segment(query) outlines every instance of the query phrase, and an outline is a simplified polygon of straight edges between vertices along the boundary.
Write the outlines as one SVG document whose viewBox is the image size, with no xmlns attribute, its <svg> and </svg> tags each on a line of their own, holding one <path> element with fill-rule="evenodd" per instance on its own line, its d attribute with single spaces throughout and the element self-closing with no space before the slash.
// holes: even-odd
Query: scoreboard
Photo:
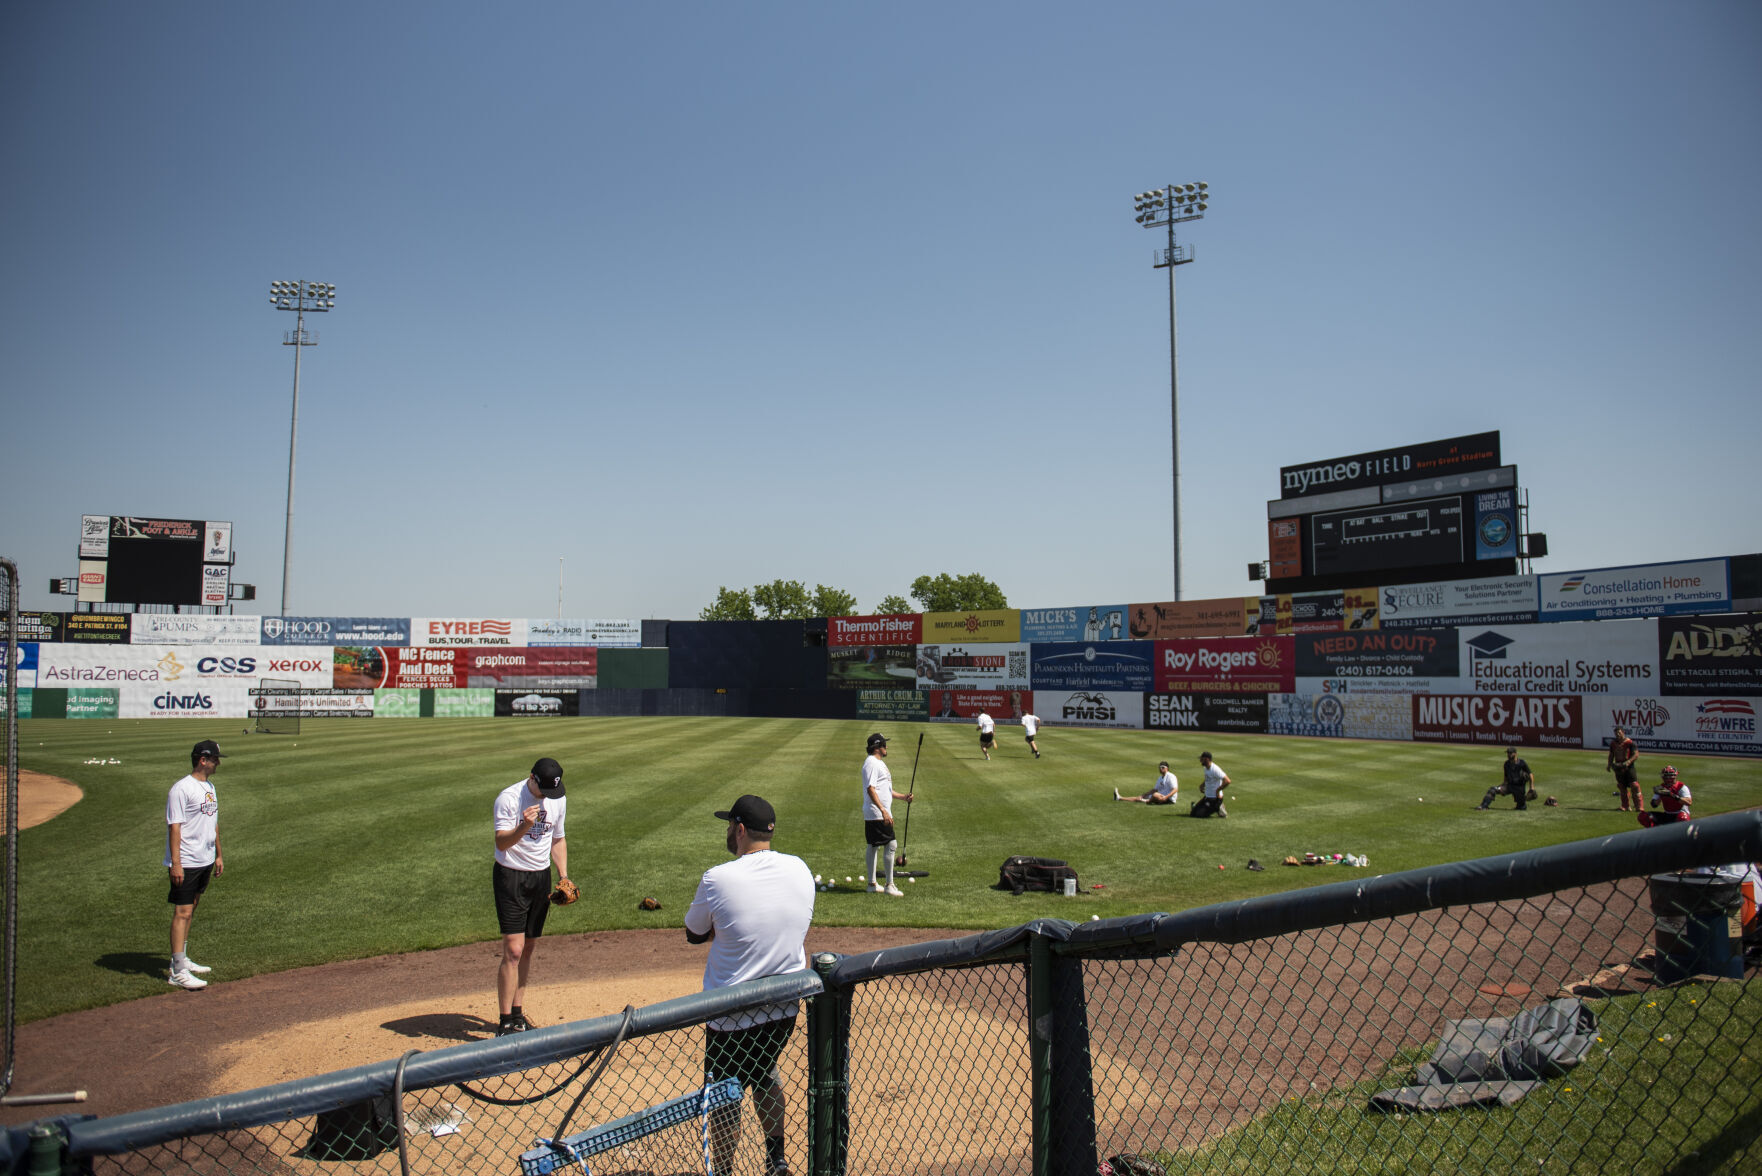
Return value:
<svg viewBox="0 0 1762 1176">
<path fill-rule="evenodd" d="M 232 523 L 224 521 L 163 519 L 137 516 L 85 516 L 82 520 L 77 598 L 81 603 L 111 603 L 224 606 L 228 600 L 232 562 Z"/>
<path fill-rule="evenodd" d="M 1393 584 L 1507 575 L 1517 571 L 1517 468 L 1500 464 L 1497 431 L 1285 468 L 1281 472 L 1283 497 L 1268 503 L 1270 568 L 1265 590 L 1283 593 L 1363 586 L 1367 580 Z"/>
</svg>

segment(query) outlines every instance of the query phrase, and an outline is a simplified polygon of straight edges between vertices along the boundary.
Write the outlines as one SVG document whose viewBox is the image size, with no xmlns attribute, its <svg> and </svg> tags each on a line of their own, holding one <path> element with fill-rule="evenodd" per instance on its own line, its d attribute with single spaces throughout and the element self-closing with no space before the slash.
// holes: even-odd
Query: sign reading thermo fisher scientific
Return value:
<svg viewBox="0 0 1762 1176">
<path fill-rule="evenodd" d="M 1628 617 L 1648 617 L 1726 611 L 1730 608 L 1728 563 L 1723 559 L 1590 570 L 1538 576 L 1540 618 L 1547 621 L 1608 619 Z"/>
</svg>

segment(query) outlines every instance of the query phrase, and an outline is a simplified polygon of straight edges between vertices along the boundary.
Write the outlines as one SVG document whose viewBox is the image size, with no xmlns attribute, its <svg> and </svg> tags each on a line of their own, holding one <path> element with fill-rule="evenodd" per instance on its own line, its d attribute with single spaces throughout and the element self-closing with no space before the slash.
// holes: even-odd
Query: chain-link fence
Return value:
<svg viewBox="0 0 1762 1176">
<path fill-rule="evenodd" d="M 1046 919 L 1005 930 L 816 962 L 816 970 L 675 1000 L 612 1017 L 460 1046 L 262 1090 L 96 1121 L 63 1121 L 65 1165 L 104 1173 L 541 1172 L 753 1174 L 780 1170 L 764 1138 L 780 1136 L 786 1169 L 823 1176 L 912 1173 L 1159 1174 L 1322 1170 L 1341 1173 L 1745 1173 L 1762 1161 L 1762 992 L 1744 955 L 1745 881 L 1730 865 L 1762 859 L 1762 813 L 1742 813 L 1520 854 L 1332 885 L 1185 912 L 1085 923 Z M 779 1056 L 782 1105 L 764 1105 L 766 1086 L 706 1080 L 703 1023 L 735 1010 L 804 997 L 808 1013 Z"/>
<path fill-rule="evenodd" d="M 4 1001 L 0 1067 L 0 1096 L 10 1091 L 14 1076 L 16 1021 L 16 984 L 18 837 L 18 743 L 17 644 L 19 591 L 17 566 L 8 560 L 0 559 L 0 612 L 5 616 L 4 666 L 0 718 L 5 755 L 3 812 L 4 848 L 3 876 L 0 880 L 0 902 L 4 902 L 0 968 L 3 972 Z"/>
</svg>

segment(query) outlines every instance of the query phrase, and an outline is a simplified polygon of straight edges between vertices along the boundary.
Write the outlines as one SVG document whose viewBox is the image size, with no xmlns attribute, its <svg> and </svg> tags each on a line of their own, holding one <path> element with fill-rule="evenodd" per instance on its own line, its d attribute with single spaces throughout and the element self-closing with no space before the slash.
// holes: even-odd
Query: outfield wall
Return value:
<svg viewBox="0 0 1762 1176">
<path fill-rule="evenodd" d="M 565 717 L 583 715 L 710 715 L 971 723 L 982 710 L 1008 725 L 1033 712 L 1048 725 L 1600 749 L 1617 723 L 1651 751 L 1762 756 L 1755 709 L 1762 694 L 1762 601 L 1733 594 L 1762 591 L 1762 555 L 1583 572 L 1280 597 L 751 622 L 465 618 L 271 617 L 170 614 L 20 614 L 17 675 L 21 716 L 67 718 L 251 717 L 295 708 L 308 717 Z M 1760 611 L 1686 612 L 1701 603 Z M 265 679 L 293 684 L 266 693 Z M 1658 615 L 1619 617 L 1644 606 Z"/>
</svg>

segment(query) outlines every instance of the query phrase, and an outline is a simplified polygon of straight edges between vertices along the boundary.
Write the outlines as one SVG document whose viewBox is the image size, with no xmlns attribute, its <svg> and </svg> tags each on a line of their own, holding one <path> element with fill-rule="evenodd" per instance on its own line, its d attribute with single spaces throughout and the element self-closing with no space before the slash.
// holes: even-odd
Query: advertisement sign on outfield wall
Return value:
<svg viewBox="0 0 1762 1176">
<path fill-rule="evenodd" d="M 1528 624 L 1537 621 L 1537 589 L 1534 575 L 1382 587 L 1378 590 L 1380 628 L 1435 627 L 1448 624 L 1463 625 Z"/>
<path fill-rule="evenodd" d="M 421 691 L 409 689 L 377 689 L 374 693 L 374 712 L 377 717 L 417 718 L 421 713 Z"/>
<path fill-rule="evenodd" d="M 1267 695 L 1195 694 L 1190 693 L 1168 694 L 1145 694 L 1144 728 L 1152 730 L 1203 731 L 1249 734 L 1267 733 L 1268 719 Z"/>
<path fill-rule="evenodd" d="M 933 721 L 942 721 L 972 723 L 982 710 L 1000 724 L 1018 724 L 1024 714 L 1032 712 L 1036 695 L 1026 690 L 951 690 L 929 690 L 926 700 L 929 718 Z"/>
<path fill-rule="evenodd" d="M 36 687 L 36 674 L 39 663 L 39 644 L 34 642 L 17 642 L 15 646 L 16 652 L 14 662 L 16 686 L 22 690 Z M 5 684 L 0 680 L 0 688 Z"/>
<path fill-rule="evenodd" d="M 265 617 L 261 618 L 261 643 L 267 645 L 373 646 L 404 646 L 410 644 L 410 619 L 330 616 L 310 617 Z"/>
<path fill-rule="evenodd" d="M 527 633 L 526 644 L 530 646 L 577 645 L 611 648 L 640 648 L 642 643 L 641 620 L 563 619 L 529 619 L 525 622 Z"/>
<path fill-rule="evenodd" d="M 1021 610 L 1021 640 L 1028 642 L 1057 641 L 1087 641 L 1120 640 L 1127 637 L 1128 606 L 1122 603 L 1061 608 Z"/>
<path fill-rule="evenodd" d="M 129 614 L 71 613 L 63 615 L 61 642 L 66 643 L 128 644 L 130 635 Z"/>
<path fill-rule="evenodd" d="M 1648 617 L 1723 611 L 1730 608 L 1728 562 L 1723 559 L 1632 566 L 1542 575 L 1538 577 L 1539 614 L 1542 620 L 1555 621 Z"/>
<path fill-rule="evenodd" d="M 1657 624 L 1651 619 L 1484 627 L 1470 626 L 1457 629 L 1461 639 L 1462 677 L 1465 687 L 1473 693 L 1588 694 L 1655 692 L 1659 681 Z"/>
<path fill-rule="evenodd" d="M 54 612 L 21 612 L 17 615 L 18 629 L 15 639 L 20 642 L 55 642 L 61 640 L 62 614 Z M 0 611 L 0 641 L 4 641 L 7 635 L 8 623 L 5 613 Z"/>
<path fill-rule="evenodd" d="M 925 690 L 943 688 L 978 690 L 1026 690 L 1030 688 L 1029 646 L 1025 644 L 971 644 L 921 644 L 916 651 L 916 687 Z"/>
<path fill-rule="evenodd" d="M 594 647 L 337 647 L 333 687 L 340 689 L 456 689 L 472 687 L 537 688 L 592 688 L 596 685 L 598 650 Z"/>
<path fill-rule="evenodd" d="M 1158 693 L 1289 693 L 1294 689 L 1295 663 L 1293 637 L 1286 636 L 1200 638 L 1157 642 L 1155 688 Z"/>
<path fill-rule="evenodd" d="M 1585 746 L 1592 748 L 1606 747 L 1614 726 L 1621 725 L 1642 749 L 1664 752 L 1686 752 L 1711 755 L 1762 756 L 1762 734 L 1758 727 L 1758 711 L 1762 711 L 1762 700 L 1732 695 L 1692 697 L 1603 697 L 1585 700 L 1587 711 Z"/>
<path fill-rule="evenodd" d="M 258 718 L 297 715 L 303 718 L 370 718 L 375 716 L 375 693 L 333 689 L 273 688 L 258 688 L 249 691 L 250 718 Z"/>
<path fill-rule="evenodd" d="M 858 646 L 842 645 L 827 650 L 827 683 L 830 688 L 863 688 L 910 687 L 916 685 L 916 645 L 882 645 Z"/>
<path fill-rule="evenodd" d="M 828 646 L 916 645 L 922 642 L 922 617 L 918 614 L 892 614 L 868 616 L 832 617 L 827 619 Z"/>
<path fill-rule="evenodd" d="M 1143 727 L 1145 710 L 1142 692 L 1078 690 L 1074 691 L 1038 691 L 1034 694 L 1039 708 L 1036 713 L 1049 725 L 1066 726 L 1138 729 Z"/>
<path fill-rule="evenodd" d="M 62 643 L 39 645 L 39 685 L 75 687 L 118 686 L 167 686 L 208 688 L 218 683 L 253 685 L 261 677 L 279 677 L 297 681 L 301 686 L 324 687 L 332 686 L 332 652 L 328 648 L 293 651 L 257 646 L 206 645 L 189 646 L 95 645 Z M 120 717 L 151 717 L 139 714 Z"/>
<path fill-rule="evenodd" d="M 260 617 L 249 616 L 186 614 L 136 613 L 131 618 L 129 641 L 134 644 L 145 645 L 179 644 L 186 645 L 260 645 Z"/>
<path fill-rule="evenodd" d="M 1412 718 L 1413 741 L 1482 744 L 1498 746 L 1581 747 L 1584 741 L 1583 699 L 1577 696 L 1476 694 L 1472 695 L 1416 695 L 1411 698 Z"/>
<path fill-rule="evenodd" d="M 1283 735 L 1407 741 L 1411 739 L 1410 699 L 1408 695 L 1387 693 L 1297 693 L 1268 696 L 1268 733 Z"/>
<path fill-rule="evenodd" d="M 1661 677 L 1660 692 L 1666 695 L 1731 694 L 1749 696 L 1762 695 L 1762 613 L 1751 613 L 1722 617 L 1668 617 L 1657 620 Z"/>
<path fill-rule="evenodd" d="M 435 691 L 433 717 L 440 718 L 479 717 L 492 717 L 495 712 L 495 691 L 487 688 L 472 688 Z"/>
<path fill-rule="evenodd" d="M 1229 597 L 1185 602 L 1146 602 L 1129 604 L 1127 630 L 1131 638 L 1159 640 L 1193 637 L 1236 636 L 1250 632 L 1258 618 L 1258 598 Z"/>
<path fill-rule="evenodd" d="M 1036 642 L 1031 647 L 1031 684 L 1036 691 L 1091 689 L 1118 690 L 1141 692 L 1151 689 L 1154 681 L 1155 645 L 1149 641 L 1110 641 L 1106 642 Z"/>
<path fill-rule="evenodd" d="M 494 693 L 494 715 L 498 717 L 573 717 L 579 714 L 579 696 L 576 690 L 544 690 L 496 689 Z"/>
<path fill-rule="evenodd" d="M 928 701 L 924 693 L 913 689 L 861 689 L 856 694 L 856 717 L 863 720 L 905 722 L 921 722 L 928 718 Z"/>
<path fill-rule="evenodd" d="M 525 646 L 529 644 L 527 638 L 527 623 L 524 619 L 476 618 L 412 618 L 410 644 L 418 646 L 490 646 L 494 645 Z"/>
<path fill-rule="evenodd" d="M 1378 630 L 1324 634 L 1299 634 L 1294 638 L 1296 675 L 1304 679 L 1343 679 L 1367 689 L 1377 689 L 1382 683 L 1393 683 L 1398 690 L 1403 682 L 1442 679 L 1454 682 L 1461 672 L 1457 630 L 1452 628 L 1385 631 Z"/>
<path fill-rule="evenodd" d="M 986 642 L 1015 643 L 1020 641 L 1020 611 L 1013 609 L 1000 609 L 963 612 L 934 612 L 922 614 L 922 641 L 928 643 L 942 643 L 957 642 L 965 643 Z"/>
<path fill-rule="evenodd" d="M 112 719 L 120 717 L 120 690 L 111 688 L 73 688 L 68 691 L 65 716 L 70 719 Z"/>
</svg>

